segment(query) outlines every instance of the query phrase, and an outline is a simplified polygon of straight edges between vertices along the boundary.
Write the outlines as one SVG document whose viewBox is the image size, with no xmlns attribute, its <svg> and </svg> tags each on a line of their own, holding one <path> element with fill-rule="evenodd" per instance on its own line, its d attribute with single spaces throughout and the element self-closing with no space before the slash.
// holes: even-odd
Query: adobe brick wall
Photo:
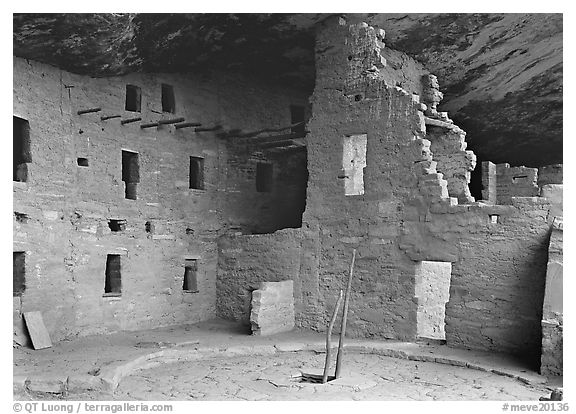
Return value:
<svg viewBox="0 0 576 414">
<path fill-rule="evenodd" d="M 264 208 L 261 193 L 247 192 L 243 205 L 238 204 L 234 190 L 243 179 L 243 185 L 255 187 L 254 176 L 246 175 L 231 181 L 226 178 L 236 175 L 230 170 L 228 145 L 212 132 L 193 133 L 191 128 L 176 130 L 172 125 L 140 130 L 140 121 L 122 126 L 119 119 L 101 121 L 99 116 L 121 114 L 123 119 L 139 116 L 146 122 L 180 116 L 207 126 L 220 125 L 245 131 L 290 125 L 289 105 L 306 102 L 306 96 L 298 92 L 275 87 L 256 80 L 223 73 L 210 75 L 132 74 L 123 77 L 93 78 L 72 74 L 47 65 L 14 58 L 14 115 L 28 120 L 30 124 L 32 161 L 29 165 L 29 182 L 14 184 L 14 211 L 27 214 L 29 218 L 25 224 L 14 219 L 14 251 L 26 251 L 26 289 L 21 298 L 14 298 L 15 321 L 22 312 L 40 310 L 52 339 L 57 340 L 82 335 L 200 321 L 216 316 L 217 238 L 227 230 L 258 219 L 274 223 L 270 207 Z M 140 167 L 137 201 L 124 199 L 124 183 L 121 179 L 121 149 L 138 152 Z M 106 254 L 120 254 L 122 263 L 122 298 L 103 297 Z M 189 156 L 203 157 L 205 161 L 205 190 L 188 189 Z M 198 259 L 198 293 L 182 292 L 185 258 Z M 142 113 L 124 111 L 126 84 L 139 85 L 142 92 Z M 160 86 L 163 82 L 175 86 L 176 114 L 161 114 Z M 112 233 L 107 222 L 112 218 L 126 220 L 126 230 Z M 292 164 L 277 167 L 277 175 L 291 175 Z M 102 112 L 78 115 L 77 110 L 101 106 Z M 88 158 L 89 167 L 78 167 L 77 157 Z M 144 224 L 150 220 L 155 232 L 147 233 Z"/>
<path fill-rule="evenodd" d="M 430 121 L 421 114 L 424 108 L 413 94 L 386 82 L 388 69 L 378 57 L 380 47 L 376 31 L 364 25 L 349 26 L 333 19 L 317 35 L 317 84 L 312 98 L 313 114 L 308 126 L 308 167 L 310 175 L 306 210 L 302 220 L 311 228 L 318 228 L 320 250 L 318 264 L 319 295 L 316 309 L 320 309 L 322 317 L 317 323 L 318 329 L 325 329 L 330 307 L 339 289 L 344 288 L 352 247 L 358 250 L 350 307 L 349 329 L 350 335 L 413 340 L 416 334 L 415 269 L 419 261 L 443 261 L 452 263 L 450 298 L 446 308 L 446 340 L 452 346 L 513 352 L 536 357 L 540 353 L 541 321 L 550 223 L 550 201 L 537 197 L 511 197 L 516 195 L 537 196 L 539 191 L 508 193 L 507 205 L 472 204 L 465 190 L 473 164 L 473 154 L 468 155 L 456 128 L 443 114 Z M 367 162 L 364 172 L 365 194 L 345 197 L 342 178 L 342 144 L 344 135 L 368 134 Z M 401 74 L 419 80 L 426 72 Z"/>
<path fill-rule="evenodd" d="M 218 244 L 218 265 L 216 311 L 218 317 L 238 321 L 246 325 L 250 325 L 250 307 L 252 299 L 252 291 L 259 289 L 262 282 L 278 282 L 292 280 L 294 293 L 294 307 L 296 314 L 302 314 L 302 308 L 300 267 L 301 241 L 302 237 L 299 229 L 283 229 L 272 234 L 225 236 L 220 238 Z"/>
</svg>

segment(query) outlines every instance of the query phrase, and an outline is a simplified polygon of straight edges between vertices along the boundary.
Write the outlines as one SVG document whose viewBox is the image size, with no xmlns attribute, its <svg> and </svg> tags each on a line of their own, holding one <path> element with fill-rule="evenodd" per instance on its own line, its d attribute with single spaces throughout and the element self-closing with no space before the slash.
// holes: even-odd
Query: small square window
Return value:
<svg viewBox="0 0 576 414">
<path fill-rule="evenodd" d="M 78 166 L 84 167 L 88 167 L 89 165 L 88 159 L 86 158 L 77 158 L 77 162 Z"/>
</svg>

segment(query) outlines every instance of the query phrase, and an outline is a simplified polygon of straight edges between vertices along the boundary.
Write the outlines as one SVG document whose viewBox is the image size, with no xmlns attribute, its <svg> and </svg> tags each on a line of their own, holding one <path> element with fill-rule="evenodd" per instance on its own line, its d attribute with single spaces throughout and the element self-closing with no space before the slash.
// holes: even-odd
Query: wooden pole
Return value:
<svg viewBox="0 0 576 414">
<path fill-rule="evenodd" d="M 101 116 L 100 120 L 101 119 L 103 121 L 116 118 L 121 118 L 121 115 L 111 115 L 107 116 Z"/>
<path fill-rule="evenodd" d="M 97 112 L 101 111 L 101 108 L 97 107 L 99 108 L 93 108 L 81 110 L 77 111 L 77 114 L 80 115 L 84 114 Z"/>
<path fill-rule="evenodd" d="M 171 124 L 183 122 L 185 121 L 185 118 L 181 117 L 177 118 L 171 119 L 166 119 L 158 121 L 158 124 L 163 125 L 167 124 Z"/>
<path fill-rule="evenodd" d="M 129 119 L 121 120 L 121 124 L 123 125 L 135 122 L 141 121 L 142 119 L 141 117 L 138 117 Z"/>
<path fill-rule="evenodd" d="M 339 296 L 336 303 L 328 328 L 326 340 L 326 356 L 324 369 L 322 381 L 323 384 L 327 382 L 330 363 L 331 353 L 331 338 L 333 327 L 334 326 L 338 311 L 343 298 L 343 290 L 340 290 Z"/>
<path fill-rule="evenodd" d="M 335 375 L 336 379 L 340 377 L 341 364 L 344 352 L 343 345 L 344 347 L 344 339 L 345 335 L 349 302 L 353 272 L 356 254 L 356 249 L 354 249 L 353 252 L 351 264 L 350 266 L 348 282 L 345 296 L 342 319 L 340 336 L 336 362 Z"/>
<path fill-rule="evenodd" d="M 196 127 L 201 126 L 201 123 L 193 122 L 189 122 L 185 123 L 179 123 L 175 125 L 175 128 L 178 129 L 192 127 Z"/>
</svg>

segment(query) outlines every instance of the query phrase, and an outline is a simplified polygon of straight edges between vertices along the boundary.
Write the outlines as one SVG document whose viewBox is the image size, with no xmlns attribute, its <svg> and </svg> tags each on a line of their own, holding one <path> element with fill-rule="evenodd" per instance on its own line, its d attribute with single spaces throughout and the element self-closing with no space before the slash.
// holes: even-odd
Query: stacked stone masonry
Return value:
<svg viewBox="0 0 576 414">
<path fill-rule="evenodd" d="M 443 98 L 436 78 L 412 58 L 384 46 L 385 31 L 362 23 L 349 24 L 339 16 L 320 22 L 316 37 L 316 85 L 308 106 L 305 95 L 223 73 L 212 78 L 172 75 L 130 75 L 125 78 L 89 79 L 23 60 L 15 59 L 15 116 L 30 120 L 32 163 L 28 163 L 29 183 L 14 182 L 15 251 L 26 251 L 27 284 L 23 295 L 14 298 L 14 311 L 41 310 L 55 340 L 86 334 L 196 321 L 217 316 L 250 324 L 252 295 L 263 283 L 292 281 L 295 326 L 325 331 L 339 290 L 345 288 L 353 248 L 357 250 L 350 300 L 347 336 L 414 340 L 423 332 L 445 341 L 449 346 L 514 353 L 542 363 L 542 373 L 561 374 L 562 338 L 562 309 L 558 302 L 558 261 L 554 258 L 562 239 L 553 219 L 562 216 L 561 165 L 535 169 L 487 163 L 483 171 L 483 200 L 474 201 L 467 186 L 477 159 L 466 147 L 465 133 L 437 108 Z M 100 121 L 99 114 L 76 116 L 76 109 L 99 106 L 127 117 L 123 109 L 125 83 L 142 85 L 143 119 L 156 118 L 159 82 L 175 84 L 177 114 L 210 125 L 249 131 L 290 124 L 289 104 L 307 107 L 306 151 L 274 155 L 245 146 L 242 140 L 220 139 L 214 133 L 184 134 L 168 126 L 149 131 Z M 125 200 L 120 159 L 122 148 L 140 154 L 140 176 L 137 200 Z M 108 253 L 122 256 L 122 298 L 103 297 L 104 266 Z M 430 261 L 451 269 L 440 293 L 423 288 L 421 265 Z M 188 189 L 188 157 L 204 158 L 205 190 Z M 198 259 L 198 294 L 181 292 L 185 259 Z M 259 162 L 271 164 L 275 186 L 269 193 L 256 191 L 255 180 Z M 347 158 L 346 143 L 365 136 L 365 149 Z M 112 233 L 107 224 L 109 218 L 126 220 L 125 230 Z M 79 157 L 90 160 L 87 169 L 75 164 Z M 429 303 L 421 298 L 438 293 Z"/>
<path fill-rule="evenodd" d="M 152 128 L 139 128 L 142 124 L 181 117 L 204 126 L 249 131 L 290 125 L 290 105 L 306 105 L 305 95 L 251 79 L 222 73 L 213 75 L 133 74 L 116 78 L 93 78 L 72 74 L 50 66 L 14 58 L 14 116 L 29 121 L 31 163 L 27 163 L 27 182 L 14 181 L 14 252 L 25 252 L 25 289 L 14 301 L 15 330 L 22 331 L 22 312 L 40 310 L 53 341 L 77 336 L 201 321 L 216 316 L 216 279 L 218 259 L 217 238 L 229 231 L 253 231 L 260 222 L 264 230 L 298 223 L 276 221 L 275 206 L 282 205 L 292 193 L 275 187 L 268 193 L 257 193 L 254 174 L 256 154 L 231 155 L 228 142 L 217 138 L 215 132 L 194 132 L 194 128 L 176 129 L 171 123 Z M 273 164 L 276 178 L 300 176 L 294 191 L 303 194 L 306 179 L 302 177 L 302 155 L 277 160 L 260 153 L 256 158 Z M 126 199 L 122 170 L 122 151 L 137 154 L 139 169 L 136 199 Z M 105 269 L 108 255 L 120 255 L 121 294 L 105 295 Z M 203 189 L 190 188 L 190 156 L 203 159 Z M 141 91 L 141 111 L 125 111 L 126 84 L 137 85 Z M 197 292 L 183 290 L 186 259 L 197 260 Z M 173 85 L 175 93 L 175 113 L 162 113 L 161 83 Z M 124 224 L 119 231 L 111 231 L 109 220 L 121 220 Z M 142 118 L 142 122 L 120 123 L 133 118 Z M 99 112 L 77 113 L 92 108 L 101 108 Z"/>
</svg>

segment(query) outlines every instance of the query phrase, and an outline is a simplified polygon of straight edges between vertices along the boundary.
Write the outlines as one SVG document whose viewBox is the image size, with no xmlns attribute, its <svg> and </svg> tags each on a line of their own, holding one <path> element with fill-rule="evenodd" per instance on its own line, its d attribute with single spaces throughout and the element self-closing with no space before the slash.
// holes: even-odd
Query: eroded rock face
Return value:
<svg viewBox="0 0 576 414">
<path fill-rule="evenodd" d="M 562 162 L 562 14 L 363 14 L 346 16 L 351 21 L 363 21 L 386 30 L 386 45 L 407 53 L 423 63 L 437 78 L 444 98 L 438 110 L 449 111 L 455 122 L 467 131 L 468 148 L 477 154 L 479 161 L 487 160 L 534 167 Z M 222 69 L 233 71 L 246 71 L 311 92 L 314 85 L 314 29 L 328 14 L 15 14 L 14 19 L 14 54 L 54 65 L 78 73 L 102 76 L 138 71 L 177 72 Z"/>
</svg>

